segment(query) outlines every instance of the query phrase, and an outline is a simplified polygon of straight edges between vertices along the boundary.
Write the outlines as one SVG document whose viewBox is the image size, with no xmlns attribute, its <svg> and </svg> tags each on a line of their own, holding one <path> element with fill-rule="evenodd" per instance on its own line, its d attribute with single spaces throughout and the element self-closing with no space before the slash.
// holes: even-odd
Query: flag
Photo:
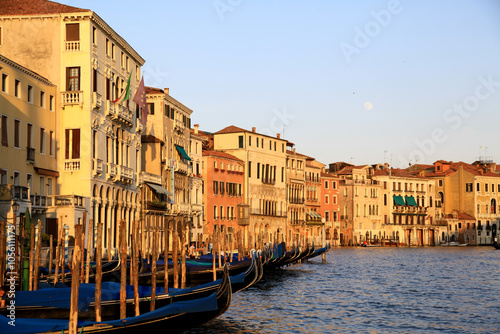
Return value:
<svg viewBox="0 0 500 334">
<path fill-rule="evenodd" d="M 132 71 L 129 76 L 125 90 L 122 93 L 116 100 L 112 101 L 113 103 L 117 103 L 119 104 L 126 100 L 129 100 L 130 92 L 130 86 Z"/>
<path fill-rule="evenodd" d="M 141 120 L 144 125 L 147 121 L 147 116 L 148 112 L 147 108 L 146 95 L 144 82 L 144 78 L 142 77 L 141 81 L 134 97 L 133 100 L 142 110 L 142 118 Z"/>
</svg>

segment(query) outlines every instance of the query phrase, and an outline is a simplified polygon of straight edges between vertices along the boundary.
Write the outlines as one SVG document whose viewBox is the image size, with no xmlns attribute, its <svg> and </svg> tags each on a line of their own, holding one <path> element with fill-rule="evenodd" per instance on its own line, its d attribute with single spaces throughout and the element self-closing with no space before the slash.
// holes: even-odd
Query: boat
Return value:
<svg viewBox="0 0 500 334">
<path fill-rule="evenodd" d="M 464 247 L 468 245 L 468 243 L 460 243 L 456 241 L 450 241 L 448 242 L 444 241 L 446 242 L 441 242 L 438 244 L 439 246 L 448 247 Z"/>
<path fill-rule="evenodd" d="M 224 272 L 224 276 L 217 286 L 217 290 L 207 296 L 193 299 L 169 302 L 153 311 L 136 316 L 130 316 L 124 319 L 118 319 L 106 320 L 99 322 L 85 320 L 78 322 L 78 332 L 93 333 L 136 333 L 140 331 L 164 332 L 167 328 L 170 334 L 183 331 L 211 320 L 222 314 L 228 309 L 231 302 L 232 292 L 228 270 L 226 265 Z M 21 334 L 42 333 L 51 334 L 68 333 L 69 319 L 36 319 L 19 317 L 16 306 L 15 326 L 9 325 L 10 319 L 0 314 L 0 327 L 3 334 Z"/>
</svg>

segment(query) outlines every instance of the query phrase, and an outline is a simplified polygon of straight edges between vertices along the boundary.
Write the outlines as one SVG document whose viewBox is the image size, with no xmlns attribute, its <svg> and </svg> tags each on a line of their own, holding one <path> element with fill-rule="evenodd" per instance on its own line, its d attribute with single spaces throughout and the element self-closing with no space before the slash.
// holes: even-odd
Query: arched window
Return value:
<svg viewBox="0 0 500 334">
<path fill-rule="evenodd" d="M 496 199 L 491 199 L 491 212 L 492 214 L 496 214 L 497 212 Z"/>
</svg>

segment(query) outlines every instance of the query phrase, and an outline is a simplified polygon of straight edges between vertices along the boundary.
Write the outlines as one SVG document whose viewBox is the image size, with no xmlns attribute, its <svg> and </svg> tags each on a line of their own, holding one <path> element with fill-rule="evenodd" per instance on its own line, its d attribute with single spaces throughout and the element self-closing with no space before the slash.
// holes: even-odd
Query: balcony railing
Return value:
<svg viewBox="0 0 500 334">
<path fill-rule="evenodd" d="M 93 92 L 92 97 L 92 108 L 95 109 L 101 109 L 102 103 L 102 98 L 101 94 L 97 93 L 98 92 Z"/>
<path fill-rule="evenodd" d="M 267 184 L 273 185 L 277 182 L 274 179 L 270 178 L 264 178 L 264 176 L 262 179 L 262 183 Z"/>
<path fill-rule="evenodd" d="M 84 197 L 75 195 L 57 195 L 53 196 L 47 196 L 47 201 L 48 206 L 61 206 L 65 207 L 69 206 L 82 207 L 85 205 L 84 201 Z"/>
<path fill-rule="evenodd" d="M 185 203 L 178 203 L 173 206 L 174 213 L 185 213 L 189 212 L 190 206 L 189 204 Z"/>
<path fill-rule="evenodd" d="M 141 172 L 139 175 L 139 183 L 149 182 L 157 184 L 162 184 L 162 179 L 160 175 L 153 174 L 146 172 Z"/>
<path fill-rule="evenodd" d="M 35 149 L 33 148 L 27 147 L 27 162 L 31 163 L 35 163 Z"/>
<path fill-rule="evenodd" d="M 349 216 L 347 215 L 341 215 L 340 218 L 342 220 L 348 220 L 349 218 Z"/>
<path fill-rule="evenodd" d="M 29 188 L 27 187 L 16 185 L 7 185 L 7 187 L 10 187 L 11 193 L 11 199 L 18 200 L 29 200 Z"/>
<path fill-rule="evenodd" d="M 186 174 L 188 170 L 188 165 L 185 163 L 179 160 L 176 160 L 175 163 L 175 167 L 174 171 Z"/>
<path fill-rule="evenodd" d="M 130 126 L 131 125 L 133 124 L 133 115 L 132 111 L 130 111 L 128 107 L 119 104 L 115 106 L 116 110 L 116 111 L 114 115 L 114 119 L 115 119 L 124 123 Z"/>
<path fill-rule="evenodd" d="M 126 181 L 133 181 L 134 177 L 134 173 L 133 169 L 125 166 L 120 166 L 120 178 Z"/>
<path fill-rule="evenodd" d="M 112 178 L 116 177 L 117 173 L 117 165 L 113 163 L 109 163 L 108 161 L 107 165 L 107 169 L 106 174 L 107 174 L 107 178 Z"/>
<path fill-rule="evenodd" d="M 250 212 L 251 214 L 256 215 L 261 215 L 275 217 L 285 217 L 287 216 L 287 212 L 278 211 L 270 212 L 262 209 L 258 209 L 251 209 Z"/>
<path fill-rule="evenodd" d="M 33 209 L 38 208 L 46 208 L 47 206 L 47 196 L 41 195 L 32 195 L 30 196 L 31 200 L 31 204 Z"/>
<path fill-rule="evenodd" d="M 80 41 L 66 41 L 65 44 L 65 51 L 68 52 L 73 52 L 80 51 Z"/>
<path fill-rule="evenodd" d="M 106 115 L 113 116 L 117 113 L 116 112 L 115 104 L 109 100 L 106 101 L 106 106 L 105 111 Z"/>
<path fill-rule="evenodd" d="M 305 200 L 304 198 L 293 198 L 292 200 L 291 198 L 289 202 L 292 204 L 304 204 Z"/>
<path fill-rule="evenodd" d="M 64 171 L 79 171 L 80 169 L 80 159 L 72 159 L 70 160 L 65 160 L 64 163 Z"/>
<path fill-rule="evenodd" d="M 141 133 L 143 130 L 143 126 L 142 121 L 139 117 L 137 120 L 136 118 L 136 131 L 137 133 Z"/>
<path fill-rule="evenodd" d="M 61 92 L 61 103 L 63 107 L 71 105 L 78 105 L 83 106 L 83 92 L 81 91 L 64 91 L 66 92 Z"/>
<path fill-rule="evenodd" d="M 93 159 L 93 169 L 94 175 L 100 175 L 103 173 L 104 169 L 104 165 L 102 159 Z"/>
</svg>

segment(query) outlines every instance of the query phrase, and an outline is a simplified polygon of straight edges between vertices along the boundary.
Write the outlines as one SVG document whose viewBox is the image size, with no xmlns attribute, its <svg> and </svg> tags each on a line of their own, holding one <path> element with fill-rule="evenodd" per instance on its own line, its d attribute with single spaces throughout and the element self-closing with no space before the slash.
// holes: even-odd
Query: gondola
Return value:
<svg viewBox="0 0 500 334">
<path fill-rule="evenodd" d="M 171 302 L 159 307 L 154 311 L 145 313 L 137 317 L 132 316 L 125 319 L 105 320 L 100 322 L 86 321 L 78 321 L 78 332 L 89 333 L 136 333 L 140 331 L 164 332 L 167 328 L 170 333 L 176 333 L 204 323 L 219 316 L 227 310 L 231 302 L 232 294 L 229 272 L 225 266 L 223 277 L 214 292 L 207 296 L 188 300 L 182 300 Z M 49 333 L 53 334 L 68 333 L 68 319 L 36 319 L 20 318 L 16 313 L 15 326 L 9 325 L 10 319 L 4 316 L 0 316 L 0 324 L 1 332 L 5 334 L 14 334 Z"/>
</svg>

